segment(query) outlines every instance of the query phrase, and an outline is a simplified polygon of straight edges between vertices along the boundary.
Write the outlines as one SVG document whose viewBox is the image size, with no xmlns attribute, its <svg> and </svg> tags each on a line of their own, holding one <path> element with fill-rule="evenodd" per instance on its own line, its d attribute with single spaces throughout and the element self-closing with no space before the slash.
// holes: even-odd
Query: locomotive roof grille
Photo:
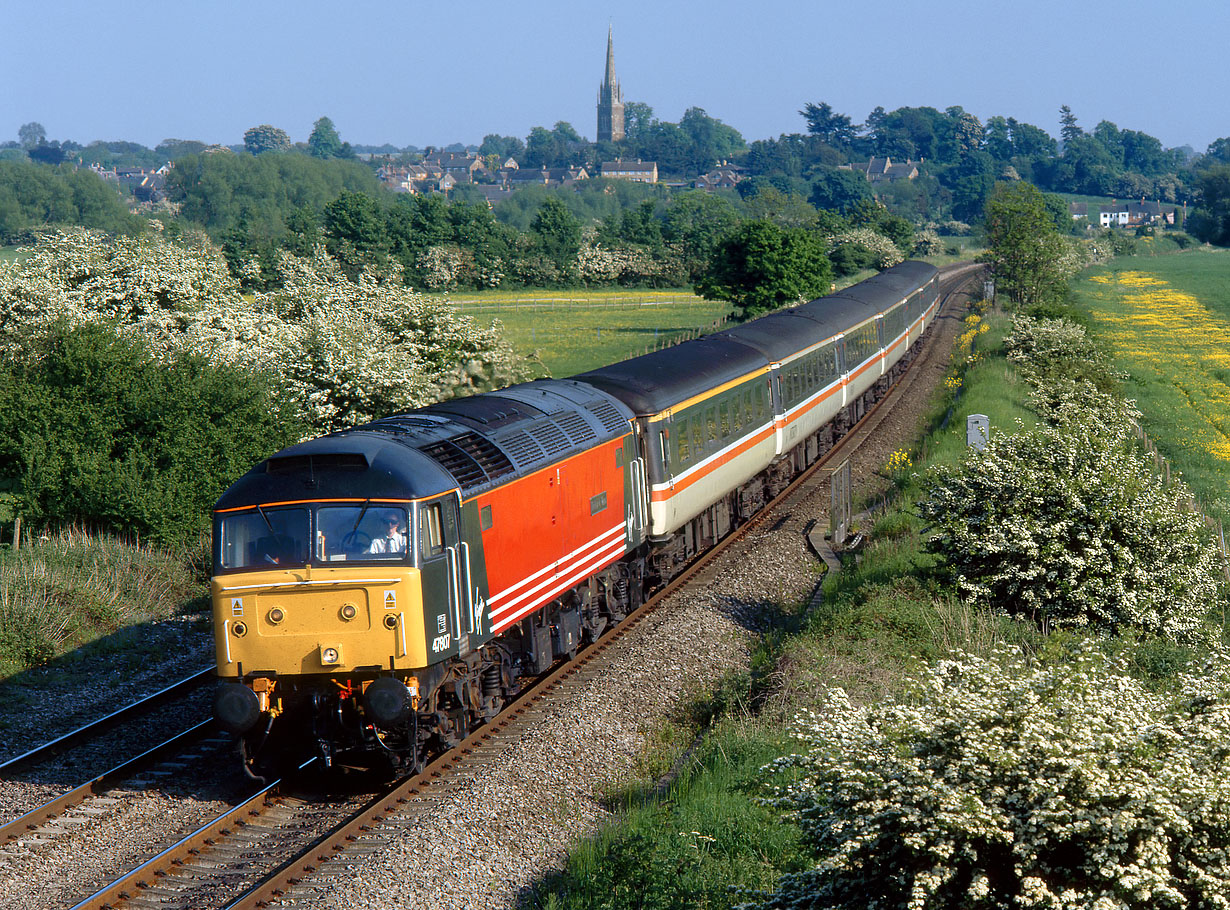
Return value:
<svg viewBox="0 0 1230 910">
<path fill-rule="evenodd" d="M 597 439 L 597 434 L 581 414 L 573 411 L 553 415 L 555 420 L 574 444 L 583 444 Z"/>
<path fill-rule="evenodd" d="M 438 463 L 455 478 L 463 488 L 474 486 L 486 482 L 487 476 L 481 465 L 469 454 L 449 440 L 443 440 L 423 446 L 420 450 Z"/>
<path fill-rule="evenodd" d="M 489 479 L 494 479 L 514 472 L 514 467 L 508 456 L 489 440 L 482 436 L 470 432 L 453 438 L 449 441 L 456 445 L 477 462 Z"/>
<path fill-rule="evenodd" d="M 527 431 L 543 448 L 549 456 L 561 454 L 571 448 L 571 444 L 563 431 L 553 422 L 542 421 L 528 427 Z"/>
<path fill-rule="evenodd" d="M 524 431 L 516 431 L 500 437 L 499 443 L 519 465 L 523 466 L 532 464 L 544 458 L 545 453 L 540 445 Z"/>
<path fill-rule="evenodd" d="M 266 466 L 266 474 L 313 474 L 317 471 L 365 471 L 368 467 L 368 462 L 365 456 L 359 453 L 318 453 L 314 454 L 275 457 L 268 459 Z"/>
<path fill-rule="evenodd" d="M 596 416 L 606 431 L 612 433 L 626 433 L 628 429 L 628 422 L 613 405 L 605 401 L 595 401 L 584 406 Z"/>
</svg>

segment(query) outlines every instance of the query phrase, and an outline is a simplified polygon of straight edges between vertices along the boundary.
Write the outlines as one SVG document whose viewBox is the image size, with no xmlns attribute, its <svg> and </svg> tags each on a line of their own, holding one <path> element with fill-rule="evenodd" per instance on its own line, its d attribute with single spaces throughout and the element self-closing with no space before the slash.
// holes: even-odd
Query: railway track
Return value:
<svg viewBox="0 0 1230 910">
<path fill-rule="evenodd" d="M 714 560 L 748 534 L 763 527 L 772 514 L 805 493 L 832 464 L 838 463 L 875 431 L 881 417 L 902 394 L 917 366 L 929 358 L 948 354 L 927 343 L 902 382 L 865 415 L 821 461 L 811 467 L 757 516 L 716 546 L 608 634 L 526 690 L 502 715 L 470 736 L 455 749 L 431 762 L 422 772 L 376 794 L 344 800 L 320 799 L 279 782 L 238 802 L 73 908 L 144 906 L 242 908 L 268 906 L 312 876 L 346 867 L 357 856 L 382 847 L 381 824 L 394 814 L 400 826 L 416 816 L 427 815 L 456 782 L 494 760 L 507 747 L 520 739 L 526 726 L 548 715 L 556 698 L 578 688 L 618 663 L 620 641 L 639 627 L 670 596 L 703 575 Z M 950 280 L 944 292 L 949 296 L 954 289 Z"/>
<path fill-rule="evenodd" d="M 46 762 L 53 757 L 81 744 L 98 738 L 122 725 L 144 718 L 159 708 L 174 702 L 212 682 L 215 677 L 214 667 L 208 666 L 154 693 L 67 733 L 63 734 L 21 754 L 0 763 L 0 776 L 9 777 Z"/>
</svg>

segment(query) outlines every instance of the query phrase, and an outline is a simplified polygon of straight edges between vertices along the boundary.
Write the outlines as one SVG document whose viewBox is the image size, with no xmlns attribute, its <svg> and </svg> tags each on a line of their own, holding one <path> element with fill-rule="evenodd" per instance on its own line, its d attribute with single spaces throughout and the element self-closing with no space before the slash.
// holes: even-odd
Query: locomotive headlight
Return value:
<svg viewBox="0 0 1230 910">
<path fill-rule="evenodd" d="M 341 618 L 346 621 L 350 621 L 356 618 L 357 614 L 357 608 L 354 604 L 346 603 L 340 609 Z"/>
<path fill-rule="evenodd" d="M 320 649 L 320 657 L 322 665 L 335 665 L 340 663 L 341 659 L 341 655 L 340 648 L 332 646 L 324 646 L 322 645 Z"/>
<path fill-rule="evenodd" d="M 247 630 L 246 624 L 240 622 L 236 622 L 231 626 L 232 633 L 237 637 L 242 637 L 246 634 Z"/>
<path fill-rule="evenodd" d="M 280 624 L 285 618 L 285 612 L 279 607 L 273 607 L 268 614 L 268 618 L 271 624 Z"/>
</svg>

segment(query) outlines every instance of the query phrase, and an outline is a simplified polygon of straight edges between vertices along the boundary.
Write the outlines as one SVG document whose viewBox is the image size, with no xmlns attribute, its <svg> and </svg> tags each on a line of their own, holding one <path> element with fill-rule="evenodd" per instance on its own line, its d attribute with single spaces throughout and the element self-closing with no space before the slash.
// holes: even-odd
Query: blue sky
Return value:
<svg viewBox="0 0 1230 910">
<path fill-rule="evenodd" d="M 677 121 L 687 107 L 698 106 L 740 130 L 748 141 L 805 129 L 798 111 L 807 101 L 826 101 L 860 123 L 874 106 L 961 106 L 983 119 L 998 114 L 1033 123 L 1058 136 L 1058 107 L 1067 103 L 1087 130 L 1103 119 L 1155 135 L 1168 147 L 1189 144 L 1199 151 L 1230 131 L 1229 5 L 1222 0 L 1030 0 L 1009 4 L 960 0 L 855 2 L 714 0 L 701 4 L 624 0 L 617 4 L 472 0 L 467 3 L 295 0 L 111 0 L 11 0 L 4 4 L 0 140 L 15 139 L 21 123 L 39 121 L 51 139 L 128 139 L 152 146 L 169 137 L 234 144 L 249 126 L 270 122 L 303 141 L 320 115 L 331 116 L 343 139 L 359 144 L 425 145 L 480 141 L 487 132 L 525 137 L 531 127 L 565 120 L 593 139 L 596 91 L 602 75 L 608 22 L 614 26 L 617 70 L 626 101 L 648 102 L 661 120 Z"/>
</svg>

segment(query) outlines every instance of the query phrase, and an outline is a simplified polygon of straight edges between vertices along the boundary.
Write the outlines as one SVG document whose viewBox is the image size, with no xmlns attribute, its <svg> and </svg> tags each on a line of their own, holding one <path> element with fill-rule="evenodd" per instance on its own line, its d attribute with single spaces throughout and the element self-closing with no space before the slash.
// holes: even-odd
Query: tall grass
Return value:
<svg viewBox="0 0 1230 910">
<path fill-rule="evenodd" d="M 111 536 L 66 529 L 57 534 L 28 542 L 20 548 L 0 548 L 0 678 L 37 665 L 133 624 L 175 616 L 205 592 L 200 577 L 187 555 L 133 545 Z"/>
<path fill-rule="evenodd" d="M 746 899 L 746 891 L 772 888 L 783 873 L 801 870 L 805 861 L 798 828 L 776 824 L 774 812 L 753 798 L 760 767 L 780 754 L 782 745 L 727 725 L 712 734 L 696 752 L 691 763 L 665 794 L 651 794 L 632 788 L 617 798 L 622 823 L 578 847 L 561 873 L 551 876 L 521 902 L 524 910 L 666 910 L 729 907 Z"/>
</svg>

